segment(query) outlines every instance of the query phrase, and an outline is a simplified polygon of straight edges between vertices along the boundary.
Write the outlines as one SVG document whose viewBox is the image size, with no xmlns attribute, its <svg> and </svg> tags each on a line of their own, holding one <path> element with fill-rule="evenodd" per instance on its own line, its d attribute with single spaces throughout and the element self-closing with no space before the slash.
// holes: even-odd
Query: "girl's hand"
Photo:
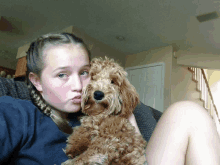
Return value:
<svg viewBox="0 0 220 165">
<path fill-rule="evenodd" d="M 136 132 L 137 133 L 141 134 L 137 124 L 136 121 L 134 114 L 132 113 L 131 117 L 130 115 L 128 119 L 130 122 L 135 128 Z"/>
</svg>

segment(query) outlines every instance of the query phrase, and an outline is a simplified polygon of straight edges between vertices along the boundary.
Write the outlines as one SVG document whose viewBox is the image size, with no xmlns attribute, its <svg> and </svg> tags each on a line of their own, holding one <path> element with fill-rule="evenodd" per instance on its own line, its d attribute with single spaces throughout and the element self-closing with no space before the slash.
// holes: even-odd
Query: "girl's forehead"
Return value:
<svg viewBox="0 0 220 165">
<path fill-rule="evenodd" d="M 78 46 L 67 45 L 63 46 L 52 46 L 44 51 L 44 57 L 47 66 L 53 68 L 61 67 L 66 66 L 82 66 L 87 65 L 89 64 L 89 60 L 88 53 L 84 47 L 82 46 Z"/>
</svg>

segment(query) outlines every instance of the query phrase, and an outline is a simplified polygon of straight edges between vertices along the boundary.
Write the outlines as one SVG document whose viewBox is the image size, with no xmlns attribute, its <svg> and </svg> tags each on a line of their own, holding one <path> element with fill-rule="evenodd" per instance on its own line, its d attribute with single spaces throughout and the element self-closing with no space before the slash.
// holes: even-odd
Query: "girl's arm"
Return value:
<svg viewBox="0 0 220 165">
<path fill-rule="evenodd" d="M 12 159 L 16 159 L 16 156 L 19 151 L 20 147 L 22 143 L 25 138 L 24 133 L 24 117 L 23 115 L 16 105 L 11 102 L 12 99 L 10 97 L 6 97 L 2 96 L 4 97 L 0 97 L 0 164 L 9 164 L 15 160 Z"/>
<path fill-rule="evenodd" d="M 131 114 L 130 117 L 128 119 L 133 126 L 135 127 L 136 133 L 137 133 L 141 134 L 136 121 L 134 114 L 132 112 L 132 116 Z"/>
</svg>

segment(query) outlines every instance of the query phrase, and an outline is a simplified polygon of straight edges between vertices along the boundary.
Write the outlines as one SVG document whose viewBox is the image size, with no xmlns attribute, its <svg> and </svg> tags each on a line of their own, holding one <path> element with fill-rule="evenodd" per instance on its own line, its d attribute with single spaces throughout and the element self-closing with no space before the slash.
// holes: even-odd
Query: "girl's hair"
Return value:
<svg viewBox="0 0 220 165">
<path fill-rule="evenodd" d="M 60 130 L 68 134 L 72 134 L 72 129 L 67 120 L 65 119 L 60 118 L 56 116 L 51 113 L 53 108 L 52 106 L 48 105 L 45 101 L 42 96 L 29 79 L 29 73 L 32 72 L 34 73 L 41 79 L 43 69 L 46 67 L 45 55 L 43 53 L 44 49 L 51 45 L 58 45 L 58 46 L 67 44 L 82 45 L 87 50 L 89 57 L 89 61 L 91 61 L 91 54 L 89 50 L 83 41 L 83 40 L 70 33 L 55 33 L 51 34 L 47 34 L 40 37 L 30 44 L 30 46 L 27 52 L 27 57 L 26 55 L 27 62 L 26 81 L 30 94 L 32 102 L 46 115 L 51 117 L 54 122 L 56 123 Z"/>
</svg>

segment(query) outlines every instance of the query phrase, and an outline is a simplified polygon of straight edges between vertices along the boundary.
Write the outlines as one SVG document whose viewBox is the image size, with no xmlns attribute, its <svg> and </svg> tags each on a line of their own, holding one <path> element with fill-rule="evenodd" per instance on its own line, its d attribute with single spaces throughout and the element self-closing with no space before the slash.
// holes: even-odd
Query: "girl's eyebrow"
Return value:
<svg viewBox="0 0 220 165">
<path fill-rule="evenodd" d="M 61 69 L 71 68 L 68 66 L 65 66 L 57 68 L 52 72 L 56 72 L 54 71 Z"/>
<path fill-rule="evenodd" d="M 72 68 L 68 66 L 62 66 L 64 67 L 60 67 L 54 70 L 53 72 L 55 72 L 57 70 L 61 69 Z M 84 67 L 90 67 L 90 64 L 86 64 L 88 65 L 81 66 Z"/>
<path fill-rule="evenodd" d="M 86 65 L 82 66 L 84 67 L 90 67 L 92 65 L 88 64 Z"/>
</svg>

